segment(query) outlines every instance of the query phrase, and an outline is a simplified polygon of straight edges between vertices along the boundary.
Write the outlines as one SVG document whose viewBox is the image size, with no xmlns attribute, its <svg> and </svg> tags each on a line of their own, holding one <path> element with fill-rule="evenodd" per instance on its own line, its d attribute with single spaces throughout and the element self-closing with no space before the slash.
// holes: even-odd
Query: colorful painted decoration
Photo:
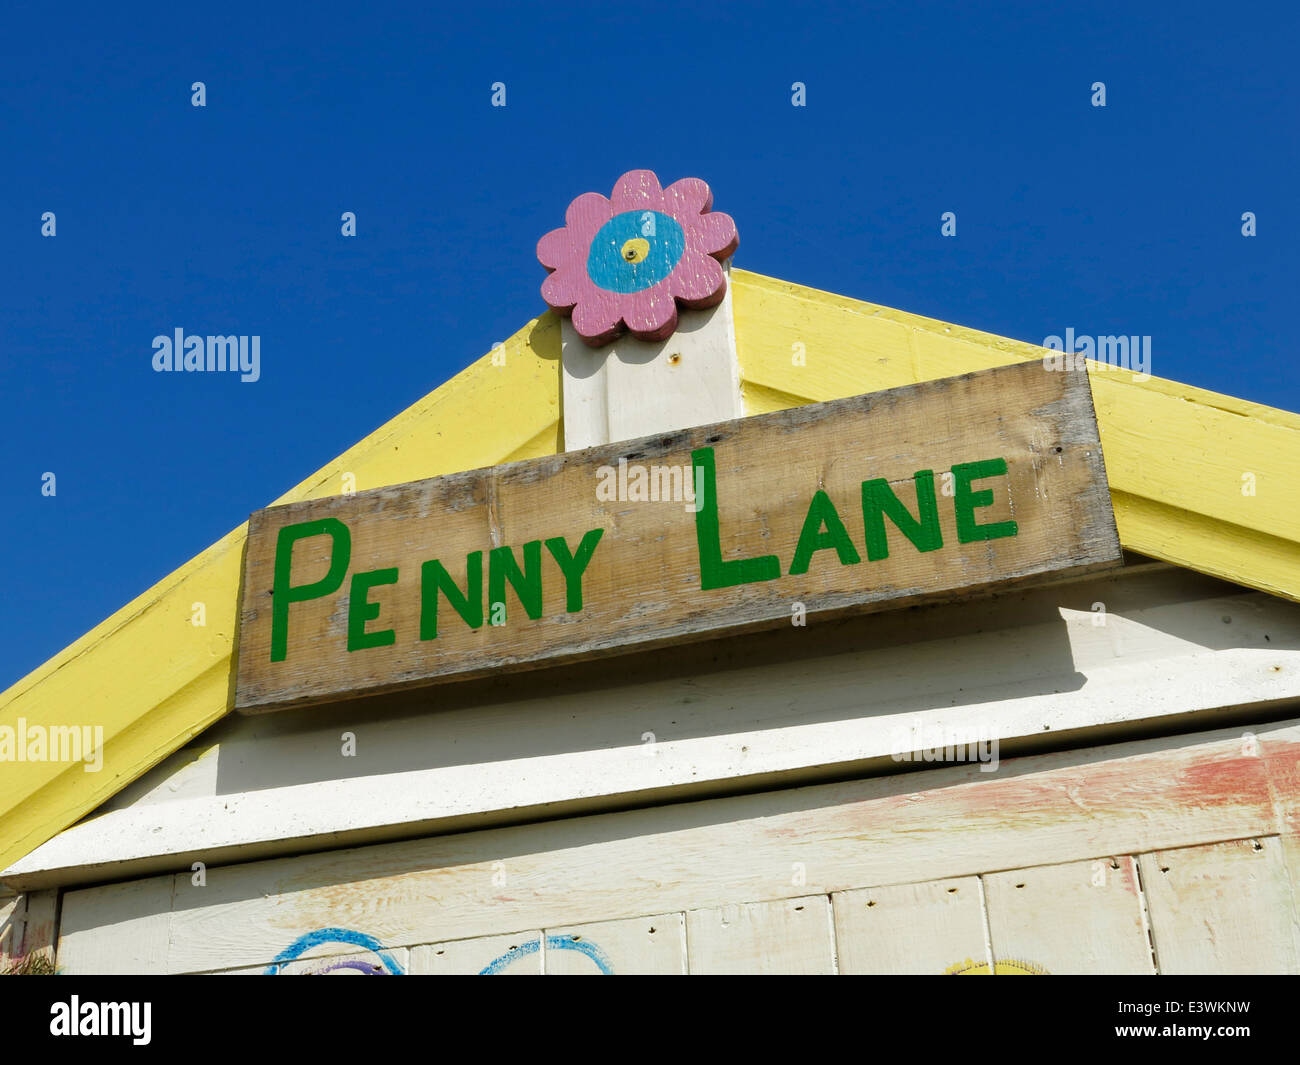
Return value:
<svg viewBox="0 0 1300 1065">
<path fill-rule="evenodd" d="M 691 310 L 716 306 L 726 293 L 726 276 L 720 264 L 733 254 L 738 244 L 737 226 L 728 214 L 711 211 L 712 195 L 708 185 L 698 178 L 684 178 L 664 189 L 652 171 L 636 170 L 622 175 L 609 198 L 591 191 L 574 199 L 566 211 L 566 225 L 545 235 L 537 245 L 538 260 L 550 271 L 540 290 L 548 305 L 560 314 L 571 315 L 576 333 L 592 348 L 609 343 L 626 330 L 639 339 L 659 342 L 672 334 L 678 325 L 678 304 Z"/>
</svg>

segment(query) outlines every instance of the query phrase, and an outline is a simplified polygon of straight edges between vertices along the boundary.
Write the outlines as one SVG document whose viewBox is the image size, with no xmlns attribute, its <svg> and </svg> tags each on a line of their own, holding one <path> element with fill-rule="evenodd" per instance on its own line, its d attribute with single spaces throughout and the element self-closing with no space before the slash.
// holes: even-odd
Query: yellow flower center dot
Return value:
<svg viewBox="0 0 1300 1065">
<path fill-rule="evenodd" d="M 622 245 L 621 252 L 623 259 L 630 263 L 637 263 L 646 259 L 650 249 L 649 242 L 643 238 L 638 237 L 629 239 Z"/>
</svg>

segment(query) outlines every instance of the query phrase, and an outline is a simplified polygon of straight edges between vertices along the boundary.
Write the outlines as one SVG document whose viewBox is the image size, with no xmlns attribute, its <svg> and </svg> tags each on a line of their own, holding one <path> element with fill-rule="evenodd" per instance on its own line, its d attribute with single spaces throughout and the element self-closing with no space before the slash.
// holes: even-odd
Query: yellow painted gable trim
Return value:
<svg viewBox="0 0 1300 1065">
<path fill-rule="evenodd" d="M 92 810 L 229 711 L 232 701 L 232 656 L 245 528 L 241 525 L 0 696 L 0 724 L 103 724 L 106 768 L 98 774 L 55 763 L 6 763 L 0 777 L 0 869 L 4 869 Z M 1129 549 L 1293 599 L 1300 599 L 1300 517 L 1287 502 L 1300 475 L 1300 416 L 1157 379 L 1136 383 L 1127 372 L 1090 371 L 1121 540 Z M 1042 357 L 1042 348 L 747 273 L 733 270 L 734 306 L 745 410 L 754 414 Z M 503 366 L 485 356 L 274 502 L 286 502 L 338 493 L 350 472 L 359 490 L 553 453 L 563 448 L 559 323 L 548 313 L 506 341 Z M 189 622 L 195 602 L 205 603 L 208 625 L 197 629 Z M 1255 496 L 1241 495 L 1242 473 L 1255 474 Z M 801 343 L 805 365 L 792 358 Z"/>
</svg>

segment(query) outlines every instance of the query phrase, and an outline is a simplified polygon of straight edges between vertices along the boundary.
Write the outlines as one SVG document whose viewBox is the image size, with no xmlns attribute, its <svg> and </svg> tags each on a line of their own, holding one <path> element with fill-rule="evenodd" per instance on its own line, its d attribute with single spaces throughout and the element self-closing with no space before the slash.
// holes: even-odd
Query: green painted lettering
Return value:
<svg viewBox="0 0 1300 1065">
<path fill-rule="evenodd" d="M 859 563 L 861 559 L 848 534 L 833 504 L 824 490 L 818 490 L 813 497 L 803 525 L 792 562 L 789 569 L 790 575 L 807 573 L 812 555 L 817 551 L 832 548 L 836 550 L 840 563 L 846 565 Z"/>
<path fill-rule="evenodd" d="M 483 625 L 482 564 L 482 550 L 469 553 L 466 560 L 467 584 L 463 594 L 441 562 L 435 559 L 421 564 L 421 603 L 420 640 L 430 640 L 438 637 L 438 593 L 442 593 L 455 611 L 470 628 L 477 629 Z"/>
<path fill-rule="evenodd" d="M 523 544 L 524 566 L 521 570 L 509 546 L 492 548 L 489 557 L 489 599 L 494 604 L 501 603 L 504 611 L 505 582 L 509 581 L 529 617 L 535 620 L 541 617 L 542 609 L 541 540 L 536 540 Z"/>
<path fill-rule="evenodd" d="M 603 529 L 599 528 L 588 531 L 581 540 L 576 554 L 571 554 L 564 536 L 546 539 L 545 544 L 563 573 L 566 584 L 566 610 L 570 613 L 580 612 L 583 607 L 582 577 L 603 534 Z"/>
<path fill-rule="evenodd" d="M 1016 536 L 1018 532 L 1018 524 L 1013 520 L 980 525 L 975 521 L 975 509 L 990 506 L 994 501 L 994 494 L 991 488 L 972 492 L 971 483 L 979 479 L 1007 474 L 1007 466 L 1004 457 L 979 462 L 954 465 L 952 471 L 954 478 L 954 502 L 956 522 L 959 542 L 964 543 Z"/>
<path fill-rule="evenodd" d="M 347 648 L 349 652 L 367 648 L 394 644 L 396 640 L 395 629 L 366 632 L 366 623 L 379 617 L 380 605 L 369 601 L 368 594 L 371 587 L 394 584 L 398 581 L 398 567 L 355 573 L 350 584 L 347 631 Z"/>
<path fill-rule="evenodd" d="M 274 567 L 272 609 L 271 661 L 283 661 L 287 654 L 289 610 L 291 604 L 315 599 L 334 592 L 341 586 L 350 562 L 350 531 L 344 523 L 333 517 L 285 526 L 278 531 Z M 290 583 L 293 546 L 299 540 L 318 535 L 328 535 L 334 540 L 328 572 L 318 581 L 296 586 Z"/>
<path fill-rule="evenodd" d="M 708 447 L 693 450 L 692 459 L 698 488 L 695 518 L 702 590 L 709 590 L 780 578 L 780 561 L 776 555 L 760 556 L 723 562 L 721 555 L 719 516 L 717 500 L 715 459 L 713 449 Z"/>
<path fill-rule="evenodd" d="M 886 516 L 920 552 L 932 551 L 943 547 L 942 535 L 935 492 L 933 470 L 920 470 L 913 475 L 917 498 L 919 518 L 913 518 L 906 506 L 897 496 L 886 479 L 873 479 L 862 483 L 862 503 L 866 546 L 869 561 L 883 560 L 889 556 L 888 535 L 884 520 Z"/>
</svg>

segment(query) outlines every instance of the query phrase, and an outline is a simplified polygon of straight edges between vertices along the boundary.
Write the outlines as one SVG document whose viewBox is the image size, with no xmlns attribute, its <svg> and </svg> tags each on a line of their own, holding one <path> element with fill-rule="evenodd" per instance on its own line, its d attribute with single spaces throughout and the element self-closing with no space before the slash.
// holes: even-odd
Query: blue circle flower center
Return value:
<svg viewBox="0 0 1300 1065">
<path fill-rule="evenodd" d="M 680 261 L 685 249 L 685 237 L 681 226 L 672 216 L 658 211 L 638 210 L 618 214 L 603 225 L 592 240 L 587 263 L 587 275 L 599 288 L 622 294 L 638 292 L 652 287 L 667 278 Z"/>
</svg>

